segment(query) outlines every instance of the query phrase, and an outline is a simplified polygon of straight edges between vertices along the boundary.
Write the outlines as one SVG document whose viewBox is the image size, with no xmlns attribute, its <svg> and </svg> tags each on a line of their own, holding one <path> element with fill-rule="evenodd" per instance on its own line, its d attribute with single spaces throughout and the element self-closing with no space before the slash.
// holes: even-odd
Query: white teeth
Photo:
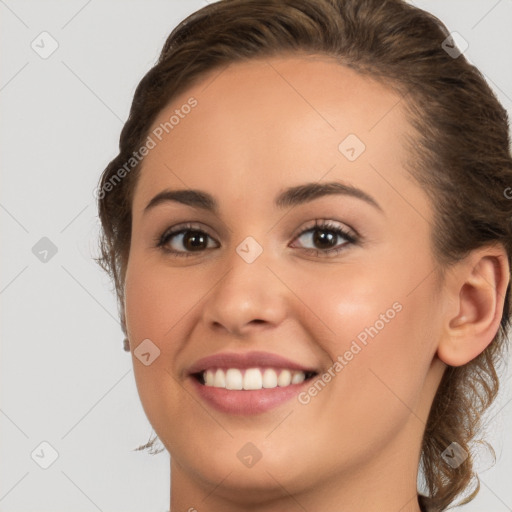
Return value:
<svg viewBox="0 0 512 512">
<path fill-rule="evenodd" d="M 292 376 L 290 371 L 288 370 L 282 370 L 278 378 L 278 386 L 282 387 L 290 385 Z"/>
<path fill-rule="evenodd" d="M 253 390 L 262 389 L 262 375 L 260 370 L 256 368 L 251 369 L 246 369 L 243 379 L 243 389 L 248 390 Z"/>
<path fill-rule="evenodd" d="M 271 388 L 288 386 L 292 384 L 299 384 L 305 380 L 305 373 L 302 371 L 294 371 L 286 369 L 281 370 L 278 376 L 279 370 L 275 370 L 271 368 L 267 368 L 263 370 L 259 368 L 252 368 L 244 370 L 231 368 L 226 370 L 219 369 L 213 370 L 210 369 L 203 372 L 203 378 L 206 386 L 210 386 L 232 390 L 258 390 L 264 388 L 271 389 Z"/>
<path fill-rule="evenodd" d="M 277 387 L 277 374 L 275 370 L 271 369 L 266 369 L 263 374 L 262 383 L 263 388 L 273 388 Z"/>
<path fill-rule="evenodd" d="M 215 375 L 213 371 L 212 370 L 208 370 L 202 375 L 204 375 L 205 383 L 206 385 L 213 386 L 214 384 Z"/>
<path fill-rule="evenodd" d="M 214 379 L 214 384 L 213 382 L 214 387 L 226 387 L 225 376 L 224 372 L 220 369 L 217 369 Z"/>
<path fill-rule="evenodd" d="M 304 372 L 295 372 L 292 378 L 291 383 L 293 384 L 297 384 L 302 382 L 305 380 L 305 376 Z"/>
<path fill-rule="evenodd" d="M 228 369 L 226 373 L 225 384 L 226 389 L 236 390 L 240 390 L 244 388 L 245 380 L 242 375 L 241 371 L 237 369 Z M 222 371 L 221 369 L 216 371 Z"/>
</svg>

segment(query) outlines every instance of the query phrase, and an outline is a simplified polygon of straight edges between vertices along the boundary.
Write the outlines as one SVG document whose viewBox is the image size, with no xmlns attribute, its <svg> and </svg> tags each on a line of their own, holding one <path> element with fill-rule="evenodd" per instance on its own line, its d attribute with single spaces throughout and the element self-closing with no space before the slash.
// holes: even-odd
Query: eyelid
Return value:
<svg viewBox="0 0 512 512">
<path fill-rule="evenodd" d="M 292 235 L 293 241 L 300 235 L 317 227 L 320 228 L 327 229 L 325 226 L 326 224 L 333 228 L 339 229 L 346 232 L 350 236 L 357 241 L 360 237 L 359 233 L 356 230 L 341 222 L 332 219 L 323 218 L 319 219 L 316 219 L 307 224 L 297 229 Z"/>
<path fill-rule="evenodd" d="M 175 234 L 185 230 L 196 231 L 200 231 L 205 233 L 212 238 L 215 239 L 215 237 L 211 234 L 209 230 L 211 228 L 205 226 L 204 224 L 193 222 L 184 222 L 169 227 L 163 231 L 159 238 L 163 237 L 171 233 Z"/>
</svg>

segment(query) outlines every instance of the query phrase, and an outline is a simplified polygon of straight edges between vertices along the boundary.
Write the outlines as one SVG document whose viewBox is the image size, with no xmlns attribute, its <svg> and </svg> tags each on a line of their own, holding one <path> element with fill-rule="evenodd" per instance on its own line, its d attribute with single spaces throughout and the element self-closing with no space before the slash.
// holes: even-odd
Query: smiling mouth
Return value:
<svg viewBox="0 0 512 512">
<path fill-rule="evenodd" d="M 265 368 L 256 367 L 247 369 L 229 368 L 212 368 L 199 372 L 190 375 L 200 383 L 205 386 L 225 389 L 230 390 L 254 390 L 278 388 L 286 387 L 305 382 L 315 377 L 319 373 L 312 371 L 306 371 L 294 370 L 283 368 Z"/>
</svg>

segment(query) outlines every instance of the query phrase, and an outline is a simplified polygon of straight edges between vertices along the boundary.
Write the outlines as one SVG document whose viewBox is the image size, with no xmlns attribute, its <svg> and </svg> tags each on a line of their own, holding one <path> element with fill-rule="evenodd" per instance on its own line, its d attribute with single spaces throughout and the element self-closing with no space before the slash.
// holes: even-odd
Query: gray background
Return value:
<svg viewBox="0 0 512 512">
<path fill-rule="evenodd" d="M 1 73 L 0 77 L 1 131 L 1 157 L 0 221 L 2 235 L 0 277 L 1 324 L 0 395 L 0 512 L 165 511 L 169 505 L 169 467 L 166 451 L 156 456 L 130 450 L 146 442 L 153 431 L 138 400 L 129 354 L 124 352 L 114 295 L 108 278 L 94 262 L 98 225 L 93 192 L 102 169 L 116 154 L 119 133 L 128 113 L 135 86 L 155 60 L 170 30 L 186 15 L 205 5 L 205 1 L 44 1 L 0 0 Z M 512 117 L 512 0 L 417 1 L 413 3 L 439 16 L 451 31 L 457 31 L 470 43 L 465 55 L 480 68 Z M 487 434 L 497 453 L 498 463 L 489 470 L 490 458 L 483 452 L 478 464 L 483 489 L 473 504 L 453 510 L 497 512 L 512 511 L 512 435 L 512 381 L 508 372 L 501 392 L 489 415 Z M 42 31 L 47 31 L 60 46 L 45 60 L 30 46 L 34 40 L 40 51 L 51 49 L 49 38 L 41 44 Z M 51 461 L 51 449 L 39 444 L 46 440 L 59 454 L 48 470 L 39 466 Z"/>
</svg>

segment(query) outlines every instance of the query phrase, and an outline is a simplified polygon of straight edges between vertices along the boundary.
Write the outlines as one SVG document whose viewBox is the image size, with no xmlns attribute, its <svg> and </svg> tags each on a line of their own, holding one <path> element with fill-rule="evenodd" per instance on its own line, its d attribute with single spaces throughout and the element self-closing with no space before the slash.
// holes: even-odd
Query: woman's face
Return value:
<svg viewBox="0 0 512 512">
<path fill-rule="evenodd" d="M 159 114 L 149 135 L 152 139 L 134 194 L 132 235 L 125 290 L 127 324 L 137 385 L 143 407 L 159 438 L 172 455 L 172 475 L 211 488 L 223 480 L 216 494 L 243 488 L 249 497 L 252 490 L 297 493 L 345 482 L 371 487 L 393 477 L 393 487 L 416 484 L 420 442 L 428 413 L 443 367 L 436 355 L 441 297 L 430 242 L 432 210 L 426 195 L 405 171 L 404 136 L 413 134 L 403 114 L 401 96 L 327 58 L 298 56 L 240 63 L 212 73 L 176 98 Z M 289 359 L 282 364 L 269 359 L 199 361 L 204 357 L 225 354 L 245 355 L 254 351 Z M 211 200 L 201 202 L 191 194 L 149 202 L 164 191 L 196 190 Z M 301 382 L 301 373 L 286 387 L 287 369 L 315 370 L 317 376 Z M 211 386 L 202 383 L 189 372 L 211 368 Z"/>
</svg>

